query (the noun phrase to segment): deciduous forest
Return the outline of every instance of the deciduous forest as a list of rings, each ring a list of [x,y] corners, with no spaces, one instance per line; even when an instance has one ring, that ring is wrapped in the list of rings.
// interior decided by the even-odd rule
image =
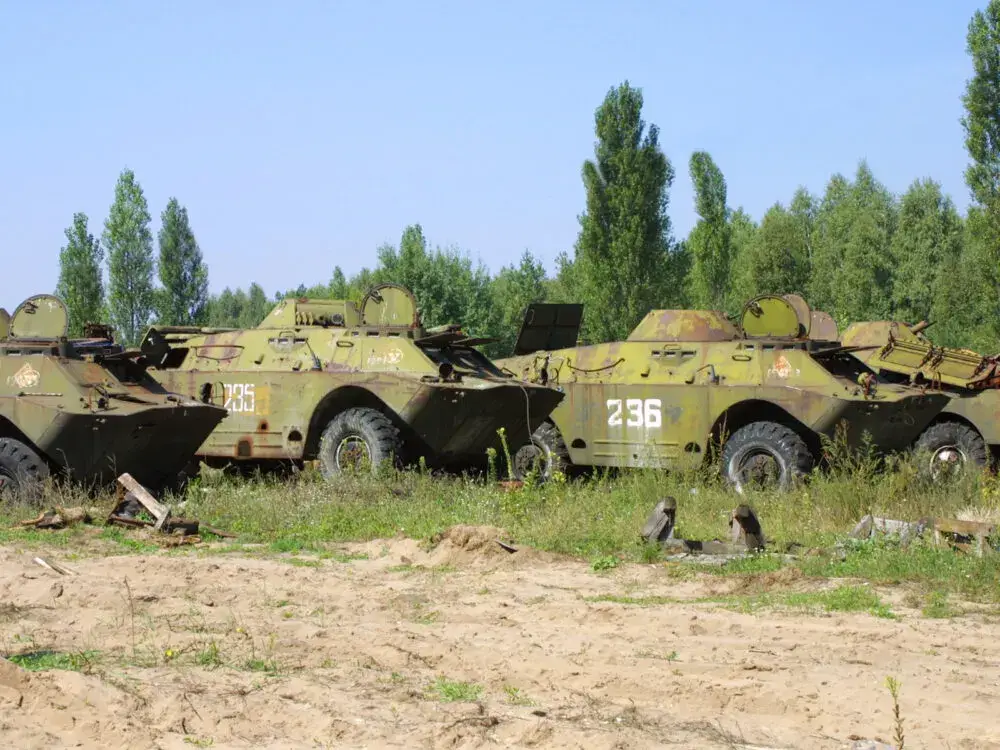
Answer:
[[[643,91],[626,81],[610,89],[594,114],[595,149],[581,167],[584,197],[576,246],[558,256],[553,276],[529,251],[494,274],[459,248],[432,246],[418,223],[404,228],[398,244],[378,247],[375,264],[348,278],[338,266],[294,289],[266,291],[260,284],[208,293],[208,269],[184,206],[174,197],[163,210],[155,250],[148,205],[136,175],[127,168],[120,174],[101,236],[93,235],[86,214],[76,213],[66,231],[56,292],[68,302],[74,333],[90,320],[110,321],[123,341],[132,345],[150,322],[237,327],[257,325],[276,300],[289,295],[357,299],[373,282],[394,281],[414,290],[428,326],[460,321],[470,332],[499,339],[486,350],[495,357],[509,354],[524,306],[531,301],[584,302],[585,316],[582,338],[589,343],[623,338],[650,308],[718,308],[734,314],[754,294],[799,292],[815,307],[830,312],[842,328],[850,321],[880,319],[933,320],[931,334],[936,343],[974,348],[985,353],[1000,352],[1000,0],[993,0],[970,20],[966,45],[972,69],[964,91],[962,124],[969,161],[964,177],[973,201],[964,216],[931,176],[917,175],[903,194],[892,194],[862,159],[853,174],[832,174],[820,196],[801,187],[789,196],[779,196],[762,217],[749,216],[728,194],[723,168],[705,151],[693,152],[682,165],[670,161],[655,124],[643,121]],[[670,192],[678,169],[687,169],[695,187],[698,221],[686,238],[675,237],[669,216]]]

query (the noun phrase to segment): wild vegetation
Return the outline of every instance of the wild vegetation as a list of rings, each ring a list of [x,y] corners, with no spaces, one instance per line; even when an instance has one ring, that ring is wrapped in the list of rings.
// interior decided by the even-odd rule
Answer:
[[[429,540],[455,525],[502,527],[516,544],[586,560],[598,571],[627,562],[662,562],[664,551],[641,540],[638,532],[658,499],[672,495],[679,503],[677,537],[706,540],[727,538],[729,514],[739,502],[749,502],[760,515],[770,545],[768,553],[720,567],[718,573],[741,575],[767,574],[789,565],[810,576],[861,579],[878,583],[912,583],[927,597],[936,593],[1000,604],[1000,556],[976,557],[922,540],[904,549],[893,537],[860,542],[845,537],[866,513],[911,521],[941,515],[1000,522],[1000,478],[990,472],[972,473],[946,483],[930,481],[911,455],[897,457],[888,468],[874,458],[831,449],[828,471],[816,472],[790,493],[760,488],[739,496],[720,479],[717,465],[686,473],[639,470],[593,473],[575,479],[526,484],[513,490],[491,476],[442,476],[419,470],[385,471],[377,482],[364,473],[349,473],[326,481],[312,468],[281,475],[240,476],[208,468],[186,489],[179,512],[238,535],[225,549],[325,555],[338,544],[398,536]],[[70,545],[78,531],[44,532],[16,530],[16,521],[37,515],[37,507],[9,505],[2,510],[0,539],[11,542],[62,540]],[[50,506],[77,506],[91,502],[69,489],[51,486],[46,503]],[[103,537],[135,552],[156,549],[117,529],[107,529]],[[105,496],[95,504],[108,509],[113,501]]]

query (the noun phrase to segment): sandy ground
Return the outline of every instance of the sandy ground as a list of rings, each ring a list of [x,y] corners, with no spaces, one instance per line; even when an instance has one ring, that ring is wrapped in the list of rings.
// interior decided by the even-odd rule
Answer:
[[[850,748],[858,738],[892,740],[892,702],[884,683],[887,674],[899,678],[907,748],[1000,748],[1000,622],[976,613],[951,620],[929,620],[899,604],[900,592],[883,592],[901,618],[894,621],[863,614],[820,615],[770,610],[748,615],[691,599],[743,592],[739,580],[705,575],[682,581],[662,565],[628,565],[599,576],[584,563],[522,550],[510,555],[493,542],[493,531],[459,527],[429,551],[410,540],[395,539],[344,548],[369,559],[325,559],[316,567],[296,566],[285,559],[202,553],[72,558],[67,549],[0,549],[0,631],[7,654],[39,649],[85,654],[81,670],[27,671],[0,659],[0,743],[3,747],[296,748],[371,747],[472,748],[491,746],[555,748]],[[445,701],[434,680],[475,683],[483,688],[476,700]],[[668,597],[683,601],[649,606],[590,600],[599,596]],[[31,562],[37,553],[71,567],[79,575],[60,575]],[[801,589],[829,584],[785,577],[774,583]]]

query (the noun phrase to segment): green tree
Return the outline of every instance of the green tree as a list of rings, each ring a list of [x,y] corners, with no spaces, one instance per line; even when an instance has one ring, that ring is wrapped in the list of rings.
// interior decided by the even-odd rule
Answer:
[[[891,243],[897,221],[897,210],[895,198],[886,187],[876,180],[866,162],[861,161],[851,191],[852,221],[843,256],[843,263],[836,278],[835,291],[837,310],[847,320],[870,320],[888,317],[891,308],[893,272],[891,256]]]
[[[961,122],[965,135],[965,145],[972,162],[965,171],[965,178],[974,202],[967,216],[968,229],[965,265],[977,272],[968,274],[967,304],[971,319],[977,322],[972,338],[995,349],[1000,333],[1000,204],[1000,0],[989,0],[986,9],[975,12],[968,26],[966,50],[972,61],[973,75],[967,82],[963,100],[965,112]]]
[[[209,298],[207,309],[207,325],[212,327],[231,328],[238,326],[245,300],[245,294],[241,289],[234,292],[227,286],[220,294]]]
[[[88,231],[88,218],[84,212],[74,213],[72,226],[65,230],[67,244],[61,248],[59,261],[60,269],[56,293],[67,304],[69,315],[69,336],[82,336],[84,325],[89,322],[99,322],[103,316],[104,290],[101,274],[101,263],[103,259],[103,251],[98,240]]]
[[[273,307],[262,287],[256,283],[251,283],[248,292],[245,297],[245,302],[241,307],[238,322],[238,328],[253,328],[261,323]]]
[[[896,222],[895,198],[872,174],[865,161],[861,161],[853,184],[840,175],[832,177],[816,216],[816,229],[810,276],[810,301],[813,306],[830,312],[841,326],[851,321],[881,319],[889,315],[892,296],[892,266],[890,248]]]
[[[372,275],[373,280],[403,284],[415,294],[424,326],[435,326],[451,323],[461,324],[467,331],[482,334],[489,330],[491,317],[490,272],[480,263],[474,265],[469,255],[454,248],[429,250],[427,241],[419,223],[405,227],[398,250],[389,243],[378,248],[378,264]]]
[[[171,198],[161,216],[161,228],[158,235],[159,251],[159,275],[162,288],[157,294],[157,311],[160,322],[172,325],[199,325],[205,322],[208,297],[208,270],[203,261],[202,254],[190,225],[186,208],[180,205],[176,198]]]
[[[727,205],[727,186],[721,171],[707,152],[699,151],[692,154],[689,166],[690,174],[694,187],[696,212],[700,218],[688,237],[687,245],[690,252],[689,292],[691,302],[698,308],[727,309],[730,283],[731,241],[730,212]]]
[[[328,285],[329,291],[329,298],[337,300],[348,299],[348,284],[344,273],[340,267],[336,265]]]
[[[503,266],[493,281],[491,290],[492,306],[495,316],[491,322],[489,334],[499,340],[485,348],[487,354],[498,358],[511,355],[518,331],[523,321],[524,310],[530,303],[546,301],[546,275],[543,265],[533,257],[529,251],[525,250],[517,265]]]
[[[899,202],[899,222],[891,247],[894,265],[893,302],[893,317],[912,323],[931,318],[937,297],[942,289],[942,273],[957,274],[963,248],[963,223],[951,200],[942,194],[940,185],[932,179],[914,181]]]
[[[577,280],[581,303],[585,304],[584,334],[589,340],[604,341],[624,338],[650,309],[661,305],[669,283],[671,226],[667,213],[669,189],[674,179],[673,168],[658,144],[658,128],[652,124],[647,128],[641,117],[644,96],[627,82],[610,90],[595,114],[595,159],[584,162],[582,176],[586,191],[586,209],[579,219],[581,227],[575,249],[573,276]]]
[[[789,210],[795,221],[804,243],[807,272],[807,276],[811,275],[813,252],[813,235],[818,207],[816,198],[805,188],[800,186],[793,195]]]
[[[545,298],[551,302],[562,303],[581,303],[585,292],[579,271],[579,266],[567,252],[563,251],[557,255],[555,262],[556,272],[554,276],[545,280]]]
[[[768,209],[744,254],[739,255],[739,287],[743,300],[762,294],[805,293],[809,276],[808,253],[808,241],[799,218],[779,202]]]
[[[154,303],[153,275],[154,263],[151,231],[149,227],[150,218],[146,200],[140,185],[131,169],[126,168],[120,175],[115,188],[115,198],[104,225],[103,244],[107,252],[108,268],[108,310],[111,323],[119,333],[122,341],[127,345],[135,345],[145,326],[149,323]]]
[[[759,231],[756,222],[741,207],[730,214],[728,230],[730,247],[729,251],[730,257],[727,288],[724,298],[726,305],[723,309],[733,313],[738,312],[742,307],[756,292],[752,277],[756,239]]]

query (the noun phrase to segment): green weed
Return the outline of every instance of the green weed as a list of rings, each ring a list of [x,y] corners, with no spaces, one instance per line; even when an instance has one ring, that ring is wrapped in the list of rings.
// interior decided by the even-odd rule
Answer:
[[[440,676],[429,686],[442,702],[472,702],[478,700],[483,691],[482,687],[472,683],[452,681]]]

